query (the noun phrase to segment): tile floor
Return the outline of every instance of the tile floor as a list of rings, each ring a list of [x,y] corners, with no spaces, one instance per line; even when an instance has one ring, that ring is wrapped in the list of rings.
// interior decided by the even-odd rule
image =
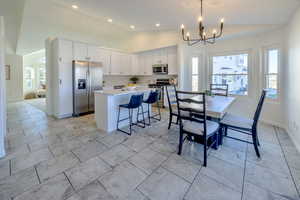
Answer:
[[[293,145],[288,135],[281,129],[265,125],[259,125],[262,159],[258,160],[252,146],[228,139],[225,140],[224,145],[217,150],[211,150],[206,168],[202,167],[202,146],[194,143],[185,142],[182,157],[176,154],[178,139],[178,130],[174,125],[170,131],[167,130],[167,112],[162,120],[145,129],[136,128],[136,132],[130,137],[120,132],[107,133],[97,130],[93,115],[76,118],[57,120],[46,116],[44,112],[28,102],[21,102],[8,105],[8,114],[7,157],[0,160],[0,200],[60,200],[64,199],[73,200],[97,199],[110,200],[122,199],[133,200],[175,200],[179,199],[192,200],[292,200],[299,199],[300,183],[300,155]],[[235,131],[229,134],[236,135]]]

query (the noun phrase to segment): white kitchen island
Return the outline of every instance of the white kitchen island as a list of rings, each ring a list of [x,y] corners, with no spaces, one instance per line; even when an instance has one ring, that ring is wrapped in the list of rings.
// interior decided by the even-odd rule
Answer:
[[[128,104],[132,95],[140,94],[144,93],[144,99],[147,99],[151,89],[145,87],[141,87],[134,90],[119,89],[95,91],[95,117],[97,128],[109,132],[113,131],[117,129],[117,121],[118,117],[119,105],[124,104]],[[128,118],[128,109],[121,108],[120,119]],[[129,125],[129,121],[126,120],[119,123],[119,128],[121,128]],[[136,122],[137,108],[133,113],[133,122]],[[143,104],[144,112],[147,111],[148,107],[146,104]],[[143,119],[140,115],[139,120]],[[145,112],[145,118],[147,117]],[[150,112],[151,114],[151,109]]]

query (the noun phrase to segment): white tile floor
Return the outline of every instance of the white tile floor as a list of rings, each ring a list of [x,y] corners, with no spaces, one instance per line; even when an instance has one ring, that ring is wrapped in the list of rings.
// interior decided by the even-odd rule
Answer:
[[[216,151],[211,149],[207,168],[202,167],[202,146],[198,144],[185,142],[182,157],[176,154],[178,142],[178,130],[174,125],[169,132],[167,126],[167,113],[164,113],[163,120],[145,129],[137,128],[135,133],[131,137],[119,132],[107,133],[97,130],[93,115],[76,118],[57,120],[46,116],[39,107],[43,107],[42,103],[24,101],[26,102],[8,104],[8,118],[7,157],[0,160],[0,200],[14,199],[31,200],[47,199],[56,200],[66,199],[71,200],[99,199],[112,200],[117,199],[150,200],[174,200],[179,199],[194,200],[263,200],[284,200],[299,199],[300,181],[300,155],[293,145],[288,135],[282,129],[260,124],[259,131],[262,159],[257,159],[252,146],[241,142],[226,139],[223,146]],[[238,133],[229,132],[234,135]]]

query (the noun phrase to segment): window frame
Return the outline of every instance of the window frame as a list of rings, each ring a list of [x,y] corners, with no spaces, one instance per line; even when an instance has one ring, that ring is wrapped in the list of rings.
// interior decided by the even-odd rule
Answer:
[[[200,56],[198,55],[192,55],[190,58],[191,66],[190,64],[191,68],[189,69],[191,69],[190,73],[191,77],[191,89],[193,92],[197,92],[200,91]],[[197,74],[193,74],[193,58],[197,58],[198,60],[198,72]],[[195,91],[193,89],[193,77],[196,76],[197,76],[198,80],[198,82],[197,89],[199,90]]]
[[[230,56],[243,54],[247,54],[248,57],[247,62],[247,74],[243,74],[243,75],[247,75],[247,81],[248,79],[247,88],[247,94],[243,95],[239,94],[232,94],[228,93],[228,95],[235,97],[239,97],[244,98],[248,97],[252,95],[252,70],[251,66],[252,60],[252,50],[250,49],[245,49],[247,50],[230,51],[215,53],[209,53],[208,56],[208,63],[209,61],[208,67],[209,65],[208,74],[208,84],[212,84],[213,78],[213,57],[224,56]],[[235,75],[240,75],[238,74],[232,74]],[[209,85],[206,87],[209,88]]]
[[[266,100],[270,102],[278,102],[279,104],[281,97],[281,80],[281,60],[282,50],[280,46],[281,45],[269,45],[271,46],[264,47],[263,50],[263,74],[262,81],[263,83],[262,88],[267,88],[267,83],[266,76],[271,74],[268,73],[269,67],[269,51],[274,50],[278,50],[278,60],[277,79],[277,98],[271,98],[266,95]]]

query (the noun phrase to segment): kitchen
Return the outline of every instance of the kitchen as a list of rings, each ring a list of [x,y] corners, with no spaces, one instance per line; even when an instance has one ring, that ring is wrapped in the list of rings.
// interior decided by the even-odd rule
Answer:
[[[160,104],[163,107],[167,106],[166,97],[162,86],[177,82],[178,68],[177,46],[173,46],[146,51],[142,52],[128,53],[113,49],[110,49],[88,44],[64,39],[56,38],[46,40],[46,68],[48,81],[47,84],[48,92],[46,101],[48,114],[53,115],[59,119],[78,115],[88,112],[93,112],[96,107],[95,117],[98,125],[100,124],[99,119],[106,120],[110,119],[107,124],[114,124],[113,127],[107,128],[110,125],[103,127],[99,125],[98,128],[108,131],[112,131],[116,129],[116,112],[111,120],[108,115],[109,111],[103,112],[103,108],[97,113],[98,104],[103,106],[104,102],[100,101],[98,97],[101,94],[118,94],[118,96],[123,93],[128,97],[121,101],[124,103],[129,100],[128,93],[137,92],[141,89],[148,91],[155,89],[159,89],[161,93]],[[96,81],[94,85],[89,86],[91,82],[86,78],[79,78],[75,76],[75,65],[83,61],[86,63],[97,63],[101,70],[94,75]],[[86,95],[87,91],[90,93],[90,97],[83,97],[77,98],[75,94],[82,92]],[[79,105],[77,99],[86,98],[85,103]],[[129,80],[133,77],[137,77],[138,81],[134,83]],[[84,108],[78,111],[77,107]],[[86,70],[82,76],[86,76]]]

